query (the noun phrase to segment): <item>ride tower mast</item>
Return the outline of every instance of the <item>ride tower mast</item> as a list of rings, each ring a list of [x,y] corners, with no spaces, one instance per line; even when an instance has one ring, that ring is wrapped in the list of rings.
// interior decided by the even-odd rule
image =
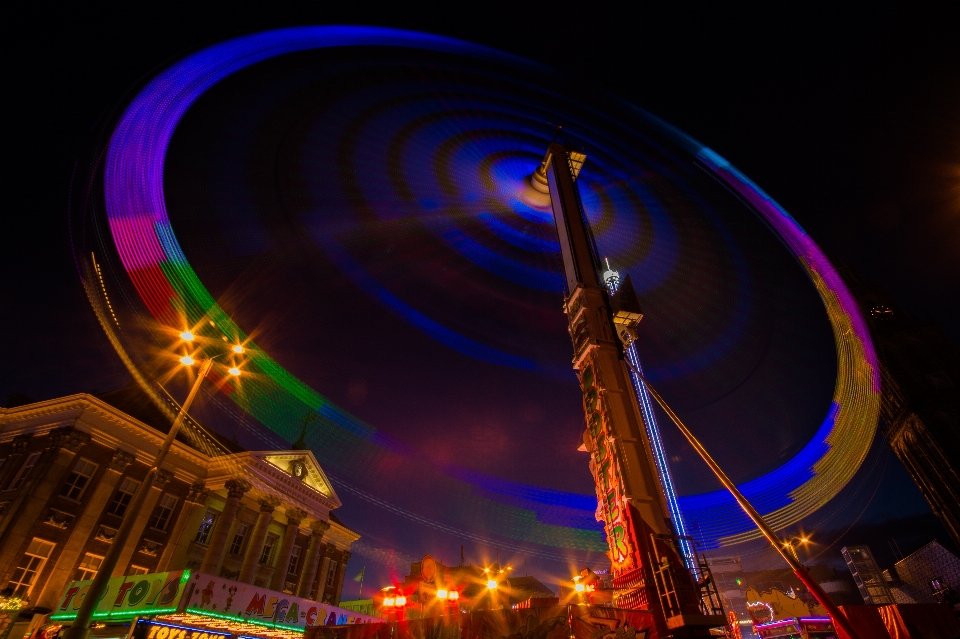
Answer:
[[[581,384],[586,422],[582,443],[590,455],[590,468],[594,477],[598,499],[597,515],[604,527],[612,566],[615,607],[649,610],[654,613],[660,637],[710,637],[709,628],[724,625],[725,619],[704,609],[699,584],[678,553],[669,510],[647,438],[644,419],[631,382],[624,349],[636,338],[635,329],[643,315],[628,275],[612,295],[600,278],[601,266],[575,181],[587,156],[553,142],[531,178],[531,185],[539,190],[548,187],[561,250],[567,293],[564,305],[574,352],[573,363]]]

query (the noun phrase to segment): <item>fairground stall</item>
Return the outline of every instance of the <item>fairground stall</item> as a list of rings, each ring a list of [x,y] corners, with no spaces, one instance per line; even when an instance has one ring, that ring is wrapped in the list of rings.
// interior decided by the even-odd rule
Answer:
[[[112,579],[93,616],[94,623],[91,636],[100,639],[230,639],[242,637],[270,639],[302,639],[305,629],[315,626],[379,623],[382,619],[261,587],[190,570],[117,577]],[[92,580],[68,583],[46,625],[39,630],[35,639],[50,639],[75,618]]]
[[[761,639],[838,639],[838,635],[830,618],[826,617],[801,617],[797,618],[791,618],[761,623],[754,626],[755,631]]]
[[[458,613],[451,611],[439,616],[363,625],[315,626],[306,630],[304,639],[488,639],[492,638],[561,639],[661,639],[665,636],[657,631],[653,613],[645,610],[628,610],[586,605],[562,605],[516,609],[507,608]]]

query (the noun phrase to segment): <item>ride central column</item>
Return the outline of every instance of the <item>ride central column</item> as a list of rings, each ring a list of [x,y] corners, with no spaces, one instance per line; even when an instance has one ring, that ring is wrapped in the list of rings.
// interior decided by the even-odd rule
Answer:
[[[706,619],[700,613],[700,592],[672,544],[673,532],[664,492],[657,474],[640,408],[631,384],[623,349],[634,336],[633,329],[642,316],[631,284],[626,280],[613,301],[599,278],[600,266],[575,182],[586,156],[569,152],[563,145],[553,142],[537,172],[540,182],[546,177],[558,234],[568,294],[564,305],[574,352],[573,365],[580,379],[586,422],[583,437],[597,491],[598,502],[597,517],[604,526],[614,578],[615,607],[649,609],[656,614],[660,636],[709,636]]]

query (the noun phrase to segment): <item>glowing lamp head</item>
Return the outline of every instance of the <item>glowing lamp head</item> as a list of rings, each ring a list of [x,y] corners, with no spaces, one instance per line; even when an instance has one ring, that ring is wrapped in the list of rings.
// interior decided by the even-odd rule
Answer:
[[[444,589],[438,589],[436,593],[436,597],[440,599],[446,599],[448,596],[448,591]]]
[[[194,358],[188,355],[182,356],[179,360],[182,364],[186,366],[190,366],[194,364],[195,362]]]
[[[498,584],[496,580],[492,579],[489,579],[486,584],[488,589],[493,590],[497,588]]]
[[[187,330],[188,331],[180,332],[180,339],[186,342],[191,342],[195,340],[195,335],[191,331]]]
[[[238,367],[232,367],[228,369],[230,374],[233,376],[238,376],[242,373]]]
[[[577,593],[581,593],[585,592],[586,588],[584,584],[579,582],[575,584],[575,590]]]
[[[383,601],[383,605],[386,607],[394,607],[396,604],[396,598],[394,597],[385,597]]]
[[[232,346],[232,351],[237,354],[242,354],[245,350],[243,346],[239,344]]]
[[[402,595],[398,595],[395,599],[395,606],[397,607],[401,607],[405,606],[407,601],[406,597]]]
[[[451,590],[447,595],[448,599],[453,600],[458,600],[459,598],[459,592],[455,590]]]
[[[801,537],[799,541],[803,544],[809,543],[809,538],[805,537]]]

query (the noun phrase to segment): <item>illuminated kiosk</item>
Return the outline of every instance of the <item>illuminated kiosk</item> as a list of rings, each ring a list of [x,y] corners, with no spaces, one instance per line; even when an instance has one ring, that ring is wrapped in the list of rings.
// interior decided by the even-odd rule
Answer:
[[[762,639],[836,639],[837,634],[830,617],[801,617],[780,620],[754,625],[754,629]]]
[[[113,577],[93,616],[95,627],[91,635],[104,638],[129,636],[139,639],[214,639],[235,637],[299,639],[309,627],[383,622],[379,618],[262,587],[192,570],[181,570],[170,572]],[[50,617],[54,625],[45,628],[44,639],[54,635],[61,624],[66,625],[75,618],[92,580],[71,582],[66,587]]]
[[[612,297],[600,276],[600,264],[575,181],[586,157],[553,142],[534,177],[546,178],[559,238],[567,295],[564,307],[574,350],[573,367],[577,370],[583,393],[586,427],[583,436],[583,448],[590,453],[590,468],[595,480],[599,506],[597,513],[604,527],[612,566],[615,607],[651,610],[655,617],[660,635],[709,637],[711,628],[725,625],[725,617],[702,604],[711,598],[702,595],[696,580],[673,543],[675,537],[665,493],[653,457],[644,417],[632,385],[625,352],[635,339],[635,329],[642,316],[629,276],[622,281]]]

